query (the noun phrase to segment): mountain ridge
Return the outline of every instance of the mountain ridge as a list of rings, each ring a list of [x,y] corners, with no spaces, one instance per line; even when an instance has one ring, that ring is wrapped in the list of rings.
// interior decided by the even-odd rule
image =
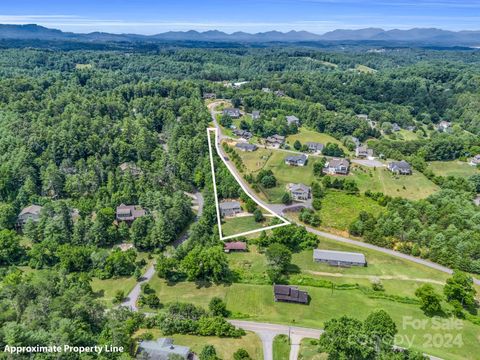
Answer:
[[[311,32],[293,30],[286,32],[281,32],[276,30],[256,33],[249,33],[241,31],[234,32],[229,34],[218,30],[209,30],[201,32],[195,30],[183,31],[169,31],[152,35],[130,34],[115,34],[106,32],[74,33],[46,27],[34,24],[17,25],[5,24],[0,24],[0,40],[68,40],[98,42],[107,41],[124,41],[128,42],[139,41],[151,42],[160,41],[189,41],[254,42],[309,42],[313,41],[324,42],[355,41],[382,41],[387,42],[391,41],[411,43],[418,43],[435,45],[480,46],[480,30],[471,30],[453,31],[434,28],[414,28],[405,30],[399,29],[384,30],[380,28],[346,29],[338,29],[321,34],[316,34]]]

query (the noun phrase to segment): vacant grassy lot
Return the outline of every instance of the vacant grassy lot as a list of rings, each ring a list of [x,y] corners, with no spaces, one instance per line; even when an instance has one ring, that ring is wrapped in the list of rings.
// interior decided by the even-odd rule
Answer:
[[[435,161],[429,163],[429,169],[431,169],[435,175],[440,176],[447,176],[468,177],[476,174],[480,174],[480,170],[475,167],[470,165],[466,162],[459,161],[455,160],[456,161]]]
[[[370,198],[363,196],[350,195],[341,191],[328,191],[322,201],[322,207],[319,212],[322,220],[322,226],[334,228],[342,230],[347,230],[350,224],[357,219],[361,211],[366,211],[375,215],[378,215],[383,209],[378,203]]]
[[[302,126],[297,134],[289,135],[286,140],[286,143],[293,147],[294,141],[299,140],[303,145],[307,142],[315,142],[322,143],[325,145],[328,143],[335,143],[339,145],[344,151],[349,152],[343,145],[340,141],[329,135],[324,133],[320,133],[316,131],[307,129]]]
[[[381,192],[387,195],[415,200],[425,198],[440,188],[418,171],[414,171],[412,175],[395,175],[388,171],[385,167],[379,168],[369,168],[355,164],[352,165],[349,177],[355,180],[362,192],[369,190],[376,192]]]
[[[357,64],[355,68],[356,71],[364,73],[372,74],[378,71],[374,69],[364,65],[358,64]]]
[[[222,232],[225,237],[230,235],[237,234],[257,229],[268,226],[271,218],[267,217],[261,222],[255,222],[254,217],[252,216],[247,216],[243,217],[237,217],[233,218],[223,219],[222,228]]]
[[[288,337],[285,335],[278,335],[274,338],[273,347],[273,360],[288,360],[289,358],[290,350],[290,346]]]
[[[262,343],[256,334],[247,331],[247,334],[241,338],[222,338],[210,336],[204,336],[182,335],[178,334],[170,336],[174,340],[174,344],[186,346],[190,347],[191,350],[198,355],[205,345],[214,345],[218,357],[225,360],[233,360],[233,356],[234,352],[241,348],[245,349],[250,355],[253,360],[263,360]],[[145,333],[152,333],[155,339],[162,337],[162,332],[158,329],[139,329],[134,335],[135,338]]]
[[[132,276],[133,277],[126,277],[107,279],[103,280],[96,278],[92,278],[91,284],[93,291],[96,292],[101,299],[105,306],[112,307],[113,305],[112,301],[114,298],[116,291],[123,290],[126,295],[133,289],[136,283],[136,279]]]
[[[304,339],[303,339],[300,346],[300,350],[298,360],[326,360],[327,358],[327,354],[321,353],[318,352],[318,348],[317,339],[310,339],[306,338]]]
[[[413,346],[426,352],[449,359],[465,359],[480,351],[480,345],[477,338],[479,327],[467,322],[462,322],[462,329],[454,330],[454,335],[461,334],[464,344],[462,348],[452,347],[435,348],[429,347],[424,337],[425,332],[444,338],[445,330],[429,327],[425,329],[418,329],[411,326],[402,326],[405,316],[429,322],[417,305],[411,305],[379,299],[373,299],[366,297],[360,290],[334,290],[322,288],[301,287],[309,292],[312,302],[308,305],[281,303],[275,303],[273,299],[272,285],[233,284],[229,286],[223,285],[213,285],[206,287],[201,287],[197,284],[188,282],[170,286],[164,281],[155,277],[150,283],[157,292],[163,304],[174,301],[192,302],[206,307],[212,297],[219,296],[226,301],[228,309],[237,315],[241,314],[251,320],[295,325],[318,328],[322,328],[325,321],[331,318],[346,315],[364,320],[371,311],[378,309],[385,309],[392,317],[396,323],[401,335],[408,335],[409,339],[413,339]],[[397,345],[406,345],[404,342]]]

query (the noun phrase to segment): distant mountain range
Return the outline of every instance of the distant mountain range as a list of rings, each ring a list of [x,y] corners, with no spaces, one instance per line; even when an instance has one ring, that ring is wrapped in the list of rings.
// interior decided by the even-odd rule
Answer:
[[[335,30],[321,35],[303,31],[291,31],[287,32],[271,31],[252,34],[243,32],[237,32],[229,34],[216,30],[201,32],[192,30],[188,31],[173,31],[152,35],[124,34],[115,34],[99,32],[94,32],[85,34],[66,32],[33,24],[23,25],[0,25],[0,40],[38,40],[53,41],[58,40],[65,41],[108,42],[147,42],[170,41],[197,41],[255,43],[282,42],[370,42],[389,43],[393,42],[411,44],[454,46],[471,46],[480,47],[480,31],[450,31],[433,28],[416,28],[408,30],[385,30],[378,28],[369,28],[354,30]]]

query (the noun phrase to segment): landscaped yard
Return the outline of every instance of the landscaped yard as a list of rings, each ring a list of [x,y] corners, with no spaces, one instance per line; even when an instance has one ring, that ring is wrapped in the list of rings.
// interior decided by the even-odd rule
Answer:
[[[447,176],[468,177],[476,174],[480,174],[480,170],[475,167],[470,165],[466,162],[455,160],[452,161],[435,161],[429,163],[429,169],[431,169],[435,175],[440,176]]]
[[[343,145],[340,141],[329,135],[324,133],[320,133],[316,131],[307,129],[302,126],[297,134],[289,135],[286,140],[286,143],[293,147],[294,141],[299,140],[303,145],[307,142],[316,142],[321,143],[325,145],[328,143],[335,143],[339,145],[345,152],[349,152]]]
[[[385,167],[379,168],[369,168],[355,164],[351,166],[349,178],[354,179],[358,185],[361,192],[368,190],[375,192],[381,192],[387,195],[395,197],[401,197],[413,200],[425,198],[440,188],[419,172],[414,170],[412,175],[395,175],[388,171]]]
[[[273,360],[288,360],[289,358],[290,350],[290,346],[288,337],[285,335],[278,335],[274,338],[273,347]]]
[[[246,335],[240,338],[224,338],[209,336],[182,335],[178,334],[167,336],[174,340],[174,344],[179,345],[187,346],[198,355],[205,345],[214,345],[218,357],[224,360],[233,360],[233,355],[238,349],[242,348],[246,350],[253,360],[262,360],[263,358],[262,344],[258,336],[250,331]],[[154,340],[163,336],[159,329],[141,329],[134,335],[137,337],[146,332],[152,333]]]
[[[325,196],[322,200],[322,207],[319,212],[322,222],[322,226],[343,230],[348,230],[349,225],[358,218],[361,211],[365,211],[375,215],[377,215],[382,211],[383,207],[379,205],[376,201],[363,195],[350,195],[341,191],[330,190],[326,192]]]
[[[260,222],[256,222],[253,215],[251,216],[244,216],[240,217],[228,218],[223,219],[222,228],[222,232],[225,237],[230,235],[237,234],[257,229],[268,226],[270,223],[271,217],[265,217],[264,221]]]

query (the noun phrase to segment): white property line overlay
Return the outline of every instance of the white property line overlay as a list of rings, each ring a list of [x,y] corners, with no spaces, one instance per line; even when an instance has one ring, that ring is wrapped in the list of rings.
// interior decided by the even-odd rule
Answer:
[[[237,237],[244,236],[251,234],[273,229],[279,227],[292,224],[284,218],[273,212],[260,202],[252,196],[250,195],[249,191],[245,186],[242,181],[238,181],[237,176],[230,168],[230,166],[221,154],[219,147],[218,134],[218,128],[207,128],[207,134],[209,149],[210,160],[212,175],[216,207],[217,219],[218,226],[219,230],[220,240],[226,240]],[[213,152],[212,150],[210,132],[215,131],[215,147],[218,155],[226,166],[227,168],[245,193],[258,205],[268,212],[282,221],[283,223],[241,233],[223,237],[222,232],[220,211],[218,198],[217,191],[214,167]]]

